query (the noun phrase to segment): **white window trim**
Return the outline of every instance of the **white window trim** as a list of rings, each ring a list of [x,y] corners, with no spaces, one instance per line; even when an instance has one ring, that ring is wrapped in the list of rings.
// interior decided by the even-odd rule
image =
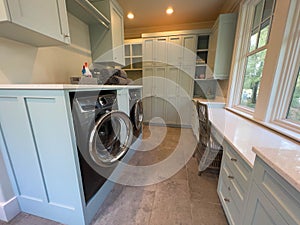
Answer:
[[[238,112],[239,111],[244,114],[248,114],[251,118],[255,110],[241,105],[240,106],[240,101],[246,66],[248,50],[250,44],[249,40],[251,33],[251,28],[256,6],[260,0],[246,0],[241,3],[239,13],[236,35],[236,42],[234,50],[233,55],[234,56],[232,61],[231,72],[232,75],[230,81],[231,86],[230,86],[228,95],[229,97],[228,106]]]
[[[289,129],[295,132],[300,133],[300,124],[286,119],[286,116],[290,105],[290,101],[292,97],[297,77],[299,72],[300,60],[300,37],[299,33],[300,15],[300,2],[296,0],[291,2],[291,3],[287,25],[285,33],[285,40],[286,40],[282,46],[281,56],[278,65],[277,71],[275,76],[278,77],[277,88],[274,88],[272,94],[273,104],[268,107],[267,121],[273,124],[271,126],[279,126],[285,129]],[[287,76],[283,75],[287,74]]]
[[[300,131],[300,126],[297,124],[285,119],[290,102],[291,97],[293,93],[293,89],[299,70],[300,46],[299,34],[300,14],[300,0],[276,0],[275,12],[276,22],[273,22],[269,39],[261,83],[261,88],[254,111],[240,105],[240,96],[242,88],[244,76],[243,76],[245,68],[247,49],[248,51],[249,43],[242,40],[249,40],[252,20],[248,18],[253,18],[255,7],[259,0],[243,0],[240,6],[235,45],[233,54],[233,58],[231,68],[231,74],[229,82],[230,86],[228,92],[227,108],[242,116],[252,120],[298,141],[300,141],[299,135]],[[293,76],[286,77],[281,74],[293,74]]]

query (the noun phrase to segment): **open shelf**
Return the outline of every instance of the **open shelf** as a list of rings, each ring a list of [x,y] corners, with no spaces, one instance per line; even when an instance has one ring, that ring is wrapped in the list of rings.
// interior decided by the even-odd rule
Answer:
[[[87,24],[100,24],[107,28],[108,30],[110,27],[110,20],[105,17],[94,5],[87,0],[66,0],[66,4],[68,12],[69,12],[75,16],[80,18],[80,20],[81,20]]]

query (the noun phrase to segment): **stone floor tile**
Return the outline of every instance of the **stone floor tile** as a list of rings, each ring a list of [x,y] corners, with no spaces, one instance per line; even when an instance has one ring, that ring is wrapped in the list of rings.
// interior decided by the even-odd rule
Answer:
[[[117,194],[119,195],[115,199],[114,196],[108,196],[109,200],[104,202],[99,211],[99,213],[94,221],[91,225],[113,224],[132,225],[130,224],[142,225],[146,225],[149,221],[155,194],[155,192],[153,191],[144,190],[143,188],[133,187],[123,187],[121,192]]]
[[[195,225],[228,225],[225,215],[220,205],[219,204],[207,203],[204,204],[202,201],[192,200],[192,224]]]

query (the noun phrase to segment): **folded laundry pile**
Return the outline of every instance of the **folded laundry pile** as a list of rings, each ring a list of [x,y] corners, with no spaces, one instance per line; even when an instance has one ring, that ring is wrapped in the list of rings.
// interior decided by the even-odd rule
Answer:
[[[131,83],[132,81],[132,80],[128,78],[126,72],[123,70],[116,69],[113,75],[109,77],[107,81],[103,84],[118,85],[126,85]]]
[[[127,73],[123,70],[122,69],[108,68],[99,68],[93,67],[95,68],[91,71],[92,73],[93,77],[98,79],[98,84],[113,85],[126,85],[132,83],[132,80],[127,77]]]

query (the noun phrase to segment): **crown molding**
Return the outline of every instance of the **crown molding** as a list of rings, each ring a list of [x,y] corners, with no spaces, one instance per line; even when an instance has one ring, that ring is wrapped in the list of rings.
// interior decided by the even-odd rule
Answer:
[[[204,22],[189,23],[181,24],[168,25],[160,26],[143,27],[131,28],[125,28],[125,32],[124,33],[125,39],[140,38],[141,38],[143,33],[148,33],[165,32],[169,31],[188,30],[211,29],[213,26],[215,21],[206,21]]]

